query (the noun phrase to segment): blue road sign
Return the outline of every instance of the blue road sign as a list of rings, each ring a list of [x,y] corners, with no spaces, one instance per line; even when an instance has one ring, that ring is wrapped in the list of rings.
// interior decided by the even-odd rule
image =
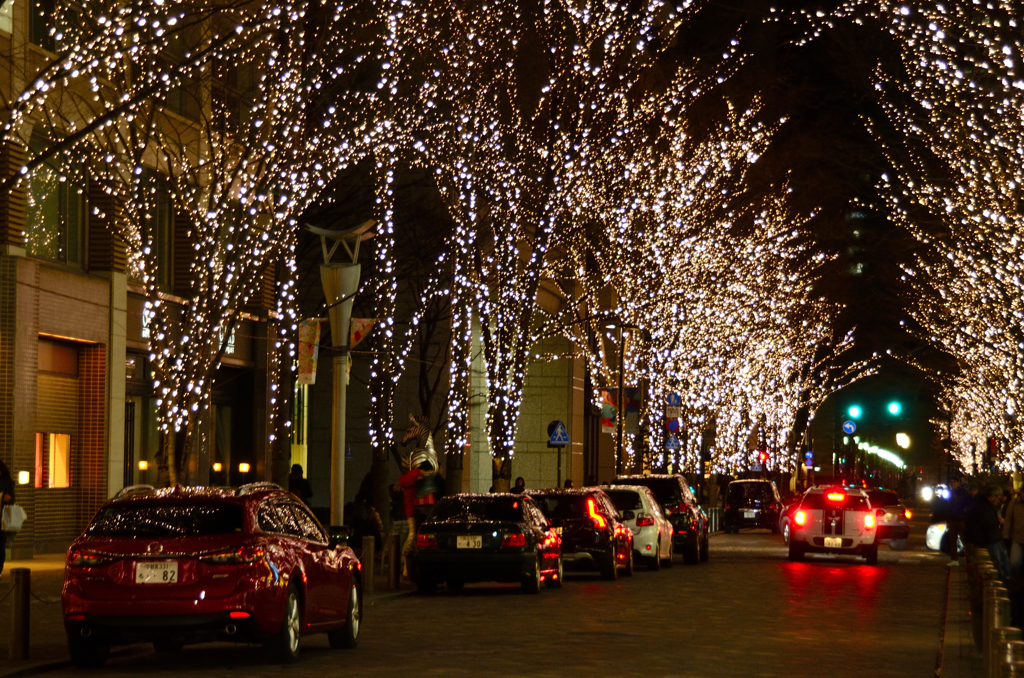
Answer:
[[[678,419],[672,419],[667,420],[666,425],[668,431],[672,433],[678,432],[680,428],[680,424]]]
[[[550,434],[548,446],[557,447],[566,446],[570,444],[570,438],[564,424],[560,421],[552,422],[553,428],[549,426]]]
[[[671,433],[667,438],[665,444],[665,448],[668,450],[674,450],[676,451],[680,449],[680,444],[676,435]]]
[[[666,404],[671,407],[679,407],[681,404],[681,397],[678,393],[669,393],[666,397]]]
[[[852,421],[848,420],[843,423],[842,429],[844,433],[848,435],[853,434],[856,430],[856,424]]]

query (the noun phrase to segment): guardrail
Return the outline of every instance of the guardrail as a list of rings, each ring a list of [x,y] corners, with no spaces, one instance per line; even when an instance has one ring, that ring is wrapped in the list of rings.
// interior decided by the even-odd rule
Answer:
[[[716,506],[714,507],[704,507],[704,511],[708,518],[708,528],[709,532],[716,532],[721,531],[722,508]]]
[[[998,678],[1010,676],[1024,676],[1024,642],[1021,630],[1011,626],[1011,605],[1008,591],[999,579],[991,559],[985,550],[979,549],[977,556],[979,560],[979,575],[984,582],[982,588],[980,641],[983,664],[983,677],[988,678]]]

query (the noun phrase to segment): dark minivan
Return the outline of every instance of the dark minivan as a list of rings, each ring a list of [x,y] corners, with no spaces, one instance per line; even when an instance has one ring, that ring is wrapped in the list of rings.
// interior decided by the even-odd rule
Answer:
[[[738,533],[741,527],[770,529],[775,534],[779,529],[779,516],[783,504],[774,481],[759,479],[733,480],[727,487],[723,517],[723,530],[727,533]]]

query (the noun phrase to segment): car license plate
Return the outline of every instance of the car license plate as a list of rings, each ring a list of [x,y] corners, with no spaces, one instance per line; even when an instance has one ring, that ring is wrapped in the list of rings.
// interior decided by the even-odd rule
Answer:
[[[842,546],[842,538],[838,537],[824,537],[824,546],[827,548],[838,548]]]
[[[135,584],[169,584],[178,583],[178,563],[175,561],[161,561],[159,562],[141,562],[136,564]]]
[[[470,535],[468,536],[457,536],[456,544],[459,549],[468,548],[478,549],[482,548],[482,537],[478,535]]]
[[[756,512],[753,510],[743,510],[744,518],[750,519],[748,518],[755,518]]]

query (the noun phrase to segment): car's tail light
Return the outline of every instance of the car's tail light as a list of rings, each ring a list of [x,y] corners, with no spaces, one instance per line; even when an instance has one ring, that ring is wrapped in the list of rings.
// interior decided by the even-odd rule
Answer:
[[[589,497],[587,501],[588,510],[588,514],[595,527],[599,529],[603,529],[607,527],[607,521],[601,514],[597,512],[596,502],[593,497]]]
[[[730,505],[726,504],[724,508],[726,509],[724,510],[729,510],[733,507]]]
[[[438,541],[436,536],[432,534],[428,534],[418,533],[416,536],[416,544],[417,548],[438,548]]]
[[[867,512],[864,517],[864,524],[866,529],[873,529],[875,526],[875,516]]]
[[[551,532],[545,537],[543,542],[545,547],[551,547],[558,546],[560,542],[560,537],[555,533]]]
[[[637,518],[635,523],[637,527],[651,526],[655,524],[653,516],[642,516]]]
[[[257,545],[246,544],[234,549],[200,556],[199,560],[207,564],[222,565],[229,565],[248,564],[264,560],[265,554],[265,550],[263,546]]]
[[[799,526],[804,526],[807,520],[807,515],[804,511],[800,510],[794,514],[794,519],[795,523]]]
[[[826,495],[830,501],[839,502],[844,501],[846,497],[845,493],[839,492],[831,492]]]
[[[241,619],[248,618],[251,616],[249,612],[236,610],[229,612],[229,618],[234,619]]]
[[[520,532],[512,533],[504,534],[501,543],[501,548],[522,548],[526,546],[525,534]]]
[[[87,552],[77,548],[72,548],[67,552],[66,559],[66,564],[73,567],[93,567],[102,566],[110,563],[113,559],[107,556],[99,554]]]
[[[907,520],[908,520],[912,519],[913,515],[912,511],[909,509],[904,509],[904,514]]]

